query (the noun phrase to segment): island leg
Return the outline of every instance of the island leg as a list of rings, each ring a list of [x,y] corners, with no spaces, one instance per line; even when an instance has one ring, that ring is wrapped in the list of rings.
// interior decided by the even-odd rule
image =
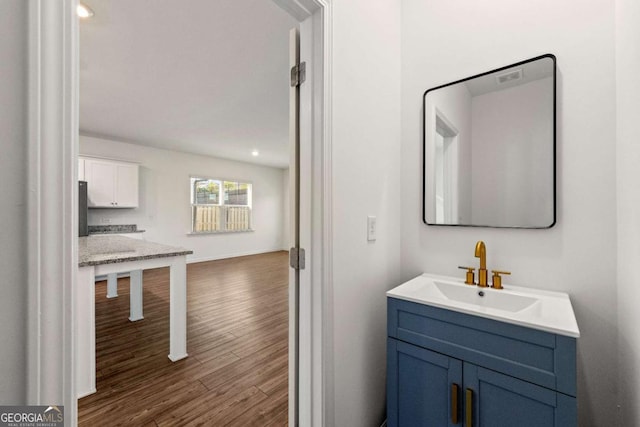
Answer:
[[[118,296],[117,289],[118,284],[117,281],[117,273],[111,273],[107,275],[107,298],[114,298]]]
[[[134,321],[143,320],[143,270],[134,270],[130,272],[130,315],[129,320],[133,322]]]
[[[187,307],[186,292],[186,259],[183,255],[175,258],[170,267],[170,348],[169,359],[174,362],[187,357],[186,345],[187,327],[187,315],[186,311]]]

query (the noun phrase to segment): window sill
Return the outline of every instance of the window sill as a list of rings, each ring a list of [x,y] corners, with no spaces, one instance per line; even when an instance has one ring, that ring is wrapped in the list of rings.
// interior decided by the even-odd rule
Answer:
[[[246,233],[250,233],[256,231],[252,229],[248,229],[246,230],[236,230],[214,231],[208,231],[194,232],[190,232],[186,233],[188,237],[189,236],[213,235],[220,234],[227,234]]]

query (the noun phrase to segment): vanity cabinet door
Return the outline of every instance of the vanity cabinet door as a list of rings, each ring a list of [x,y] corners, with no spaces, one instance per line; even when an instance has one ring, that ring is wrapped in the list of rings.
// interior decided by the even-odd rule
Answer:
[[[463,367],[464,383],[463,393],[465,411],[472,407],[472,426],[501,427],[576,427],[576,399],[558,392],[537,385],[465,362]],[[469,389],[472,396],[467,395]],[[467,427],[466,419],[464,426]]]
[[[388,338],[387,369],[388,380],[387,390],[388,394],[387,399],[388,427],[453,426],[462,426],[462,364],[460,360],[442,355],[392,338]],[[457,393],[453,388],[457,386]]]

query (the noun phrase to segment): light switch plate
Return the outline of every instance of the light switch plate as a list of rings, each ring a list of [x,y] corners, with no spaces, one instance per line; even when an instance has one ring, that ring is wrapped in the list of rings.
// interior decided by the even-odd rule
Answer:
[[[377,221],[375,216],[368,216],[367,219],[367,240],[370,241],[375,241],[377,236],[377,225],[376,221]]]

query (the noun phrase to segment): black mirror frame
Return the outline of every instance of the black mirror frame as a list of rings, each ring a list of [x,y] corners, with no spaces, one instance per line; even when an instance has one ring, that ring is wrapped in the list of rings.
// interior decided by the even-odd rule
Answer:
[[[557,61],[555,55],[549,53],[521,61],[485,72],[462,79],[435,87],[429,89],[424,92],[422,108],[422,171],[423,175],[422,186],[422,219],[425,225],[432,226],[467,227],[492,228],[521,229],[550,229],[556,224],[557,218],[557,130]],[[425,119],[426,103],[426,97],[429,92],[450,86],[483,76],[501,71],[542,59],[547,58],[552,59],[553,65],[553,169],[553,216],[551,224],[547,226],[535,227],[509,226],[478,225],[472,224],[434,224],[427,222],[426,213],[426,186],[427,182],[426,165],[426,123]]]

